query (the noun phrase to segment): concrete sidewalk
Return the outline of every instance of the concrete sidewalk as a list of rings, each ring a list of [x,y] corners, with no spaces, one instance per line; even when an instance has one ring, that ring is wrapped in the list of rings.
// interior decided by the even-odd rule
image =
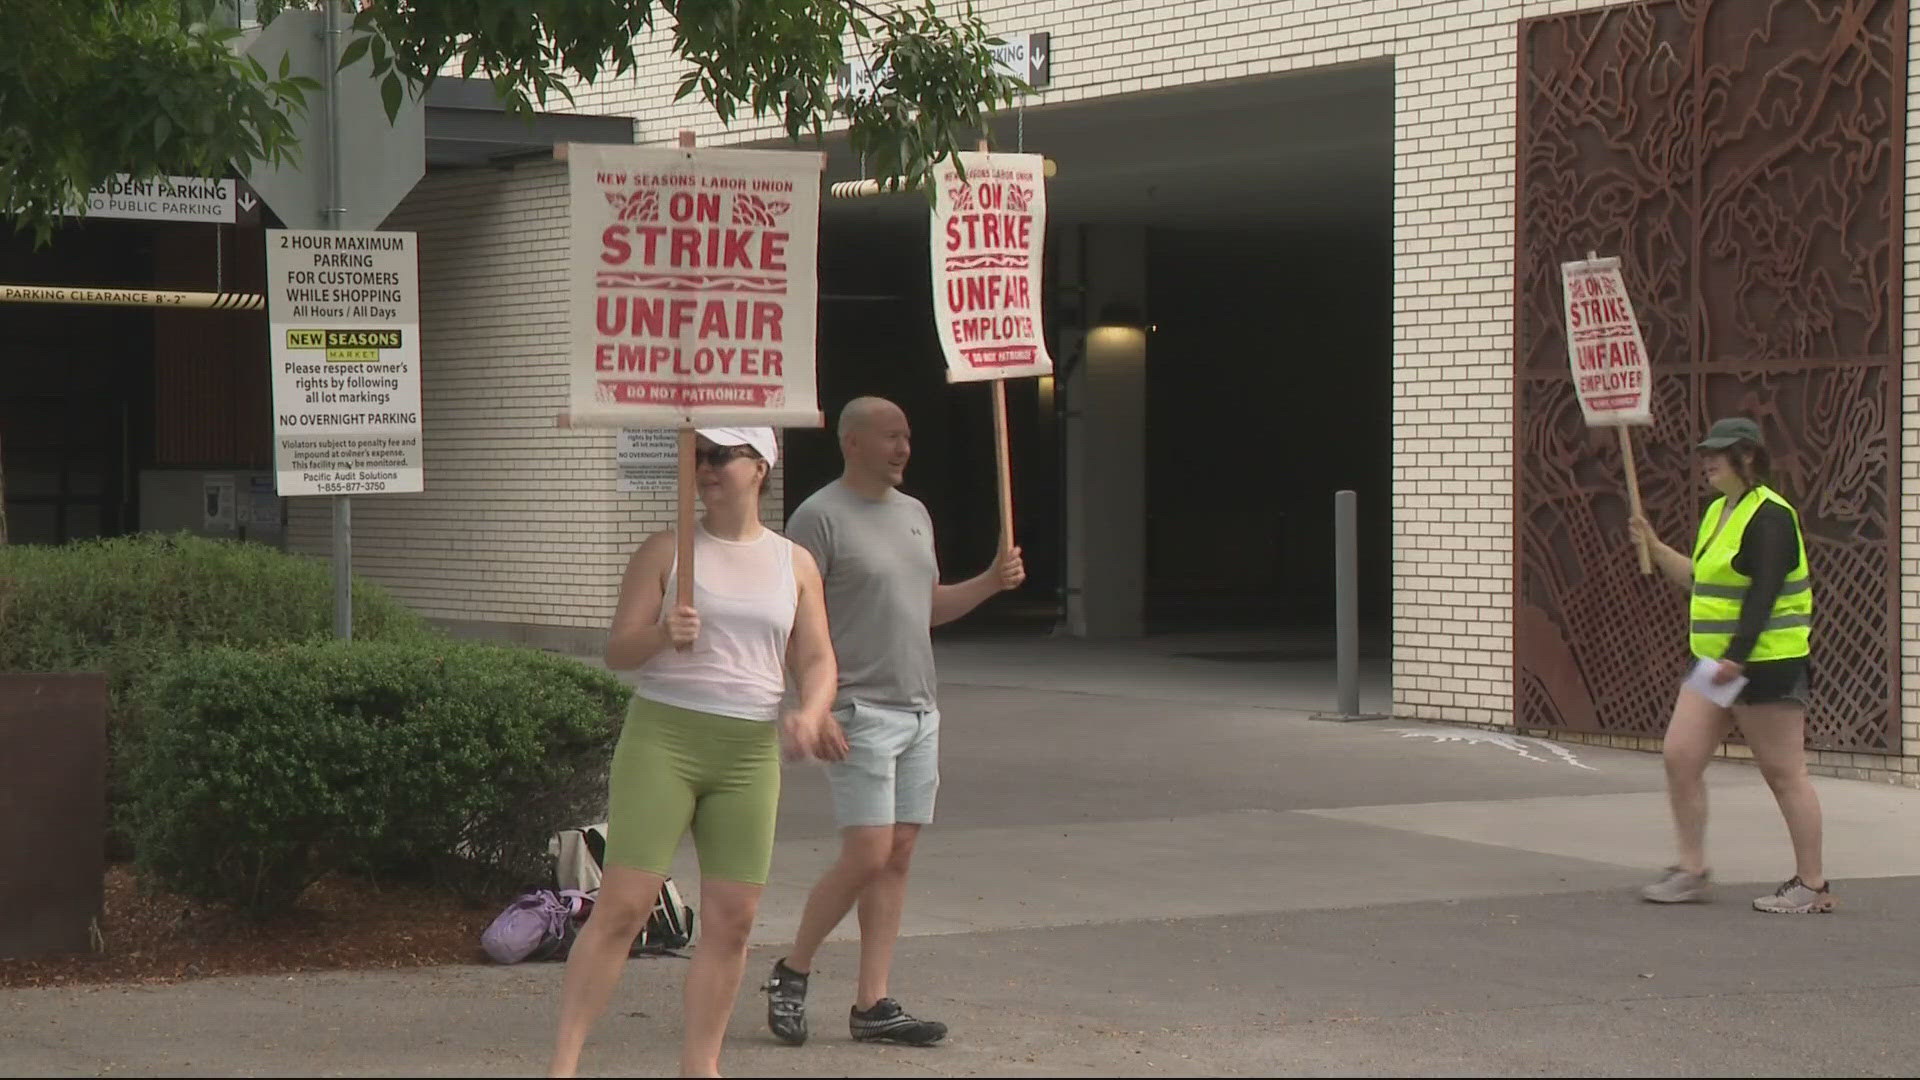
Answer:
[[[1721,903],[1675,910],[1638,904],[1632,891],[1667,859],[1668,829],[1658,758],[1408,722],[1333,724],[1305,719],[1331,697],[1330,664],[1193,660],[1206,642],[1150,642],[1119,648],[1027,639],[943,643],[945,757],[940,824],[923,838],[894,991],[912,1009],[954,1025],[948,1045],[921,1051],[852,1046],[843,1023],[855,958],[849,926],[824,952],[814,990],[815,1042],[798,1051],[772,1044],[761,1025],[762,998],[743,993],[725,1065],[736,1075],[1521,1075],[1898,1074],[1920,1059],[1920,931],[1920,791],[1820,779],[1841,914],[1798,918],[1759,916],[1746,903],[1792,872],[1784,832],[1757,773],[1744,765],[1714,765],[1714,856]],[[0,1067],[40,1074],[511,1075],[542,1069],[561,969],[537,965],[210,980],[170,987],[19,991],[0,994]],[[805,891],[836,849],[823,779],[805,766],[789,770],[778,848],[748,982],[757,982],[794,926]],[[680,959],[637,960],[585,1063],[599,1075],[670,1074],[675,1062]]]

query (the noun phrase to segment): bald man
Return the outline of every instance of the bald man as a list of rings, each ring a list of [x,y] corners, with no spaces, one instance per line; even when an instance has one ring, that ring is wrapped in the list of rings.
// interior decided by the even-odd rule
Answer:
[[[849,748],[846,758],[826,767],[843,842],[839,858],[810,893],[792,951],[775,965],[767,987],[769,1028],[792,1046],[806,1042],[805,995],[816,951],[857,902],[861,935],[859,980],[849,1025],[854,1040],[930,1046],[946,1036],[946,1025],[909,1015],[888,993],[888,977],[905,901],[908,870],[918,832],[932,820],[938,783],[938,722],[930,628],[962,617],[998,592],[1018,587],[1025,579],[1018,548],[1002,550],[986,573],[955,585],[940,585],[931,520],[923,503],[897,490],[910,456],[911,433],[904,411],[885,399],[864,397],[847,404],[838,423],[844,475],[805,500],[789,518],[788,536],[813,554],[822,572],[832,640],[840,666],[834,717],[843,727]]]

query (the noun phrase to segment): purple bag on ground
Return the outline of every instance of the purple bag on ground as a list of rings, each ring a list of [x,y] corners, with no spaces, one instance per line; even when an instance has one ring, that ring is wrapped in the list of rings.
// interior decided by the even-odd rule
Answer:
[[[542,889],[523,894],[507,907],[482,934],[482,945],[488,956],[497,963],[510,964],[530,960],[560,959],[567,955],[578,932],[578,924],[591,906],[591,899],[582,891]]]

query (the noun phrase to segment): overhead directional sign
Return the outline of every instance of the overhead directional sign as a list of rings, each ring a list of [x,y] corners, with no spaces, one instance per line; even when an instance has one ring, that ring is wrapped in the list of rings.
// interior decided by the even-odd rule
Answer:
[[[91,218],[194,222],[248,226],[259,226],[262,201],[244,181],[166,175],[136,181],[121,173],[88,194],[85,216]],[[68,210],[66,216],[80,216],[76,210]]]
[[[1050,33],[1043,31],[1009,35],[1004,38],[1005,44],[991,48],[1001,72],[1021,79],[1036,89],[1046,87],[1050,80]]]
[[[237,224],[248,226],[258,226],[260,222],[262,203],[258,195],[245,181],[236,181],[235,190],[235,219]]]
[[[342,216],[335,228],[370,229],[378,227],[425,173],[425,111],[422,101],[404,95],[397,117],[389,123],[369,58],[362,57],[338,73]],[[292,118],[299,149],[296,159],[275,166],[255,162],[246,180],[290,229],[325,227],[329,158],[326,91],[309,92],[305,114]],[[288,58],[290,74],[304,75],[324,85],[333,62],[326,54],[323,12],[285,9],[264,28],[244,51],[273,73],[284,56]],[[343,51],[355,35],[344,31],[339,37]]]
[[[235,222],[235,188],[233,180],[175,176],[156,176],[134,181],[126,174],[120,174],[88,193],[85,216],[93,218],[203,222],[230,224]]]
[[[1050,32],[1041,31],[998,35],[1004,44],[988,47],[995,60],[995,69],[1002,74],[1023,80],[1031,87],[1038,89],[1049,85],[1051,55]],[[869,97],[874,93],[876,84],[885,79],[888,66],[857,59],[851,63],[843,64],[836,74],[836,88],[841,95],[857,98]]]

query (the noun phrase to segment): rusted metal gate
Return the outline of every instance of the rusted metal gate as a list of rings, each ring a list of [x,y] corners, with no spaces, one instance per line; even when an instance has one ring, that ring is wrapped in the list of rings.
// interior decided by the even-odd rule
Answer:
[[[1777,484],[1802,511],[1817,601],[1810,744],[1824,749],[1898,751],[1898,532],[1903,160],[1907,45],[1906,0],[1668,0],[1526,20],[1520,25],[1516,273],[1516,703],[1520,728],[1658,735],[1686,666],[1685,597],[1656,578],[1640,576],[1628,542],[1617,440],[1585,428],[1567,370],[1558,264],[1591,250],[1620,255],[1654,365],[1656,427],[1636,431],[1647,515],[1670,544],[1691,538],[1707,498],[1690,448],[1714,416],[1744,413],[1760,421],[1773,454]]]

